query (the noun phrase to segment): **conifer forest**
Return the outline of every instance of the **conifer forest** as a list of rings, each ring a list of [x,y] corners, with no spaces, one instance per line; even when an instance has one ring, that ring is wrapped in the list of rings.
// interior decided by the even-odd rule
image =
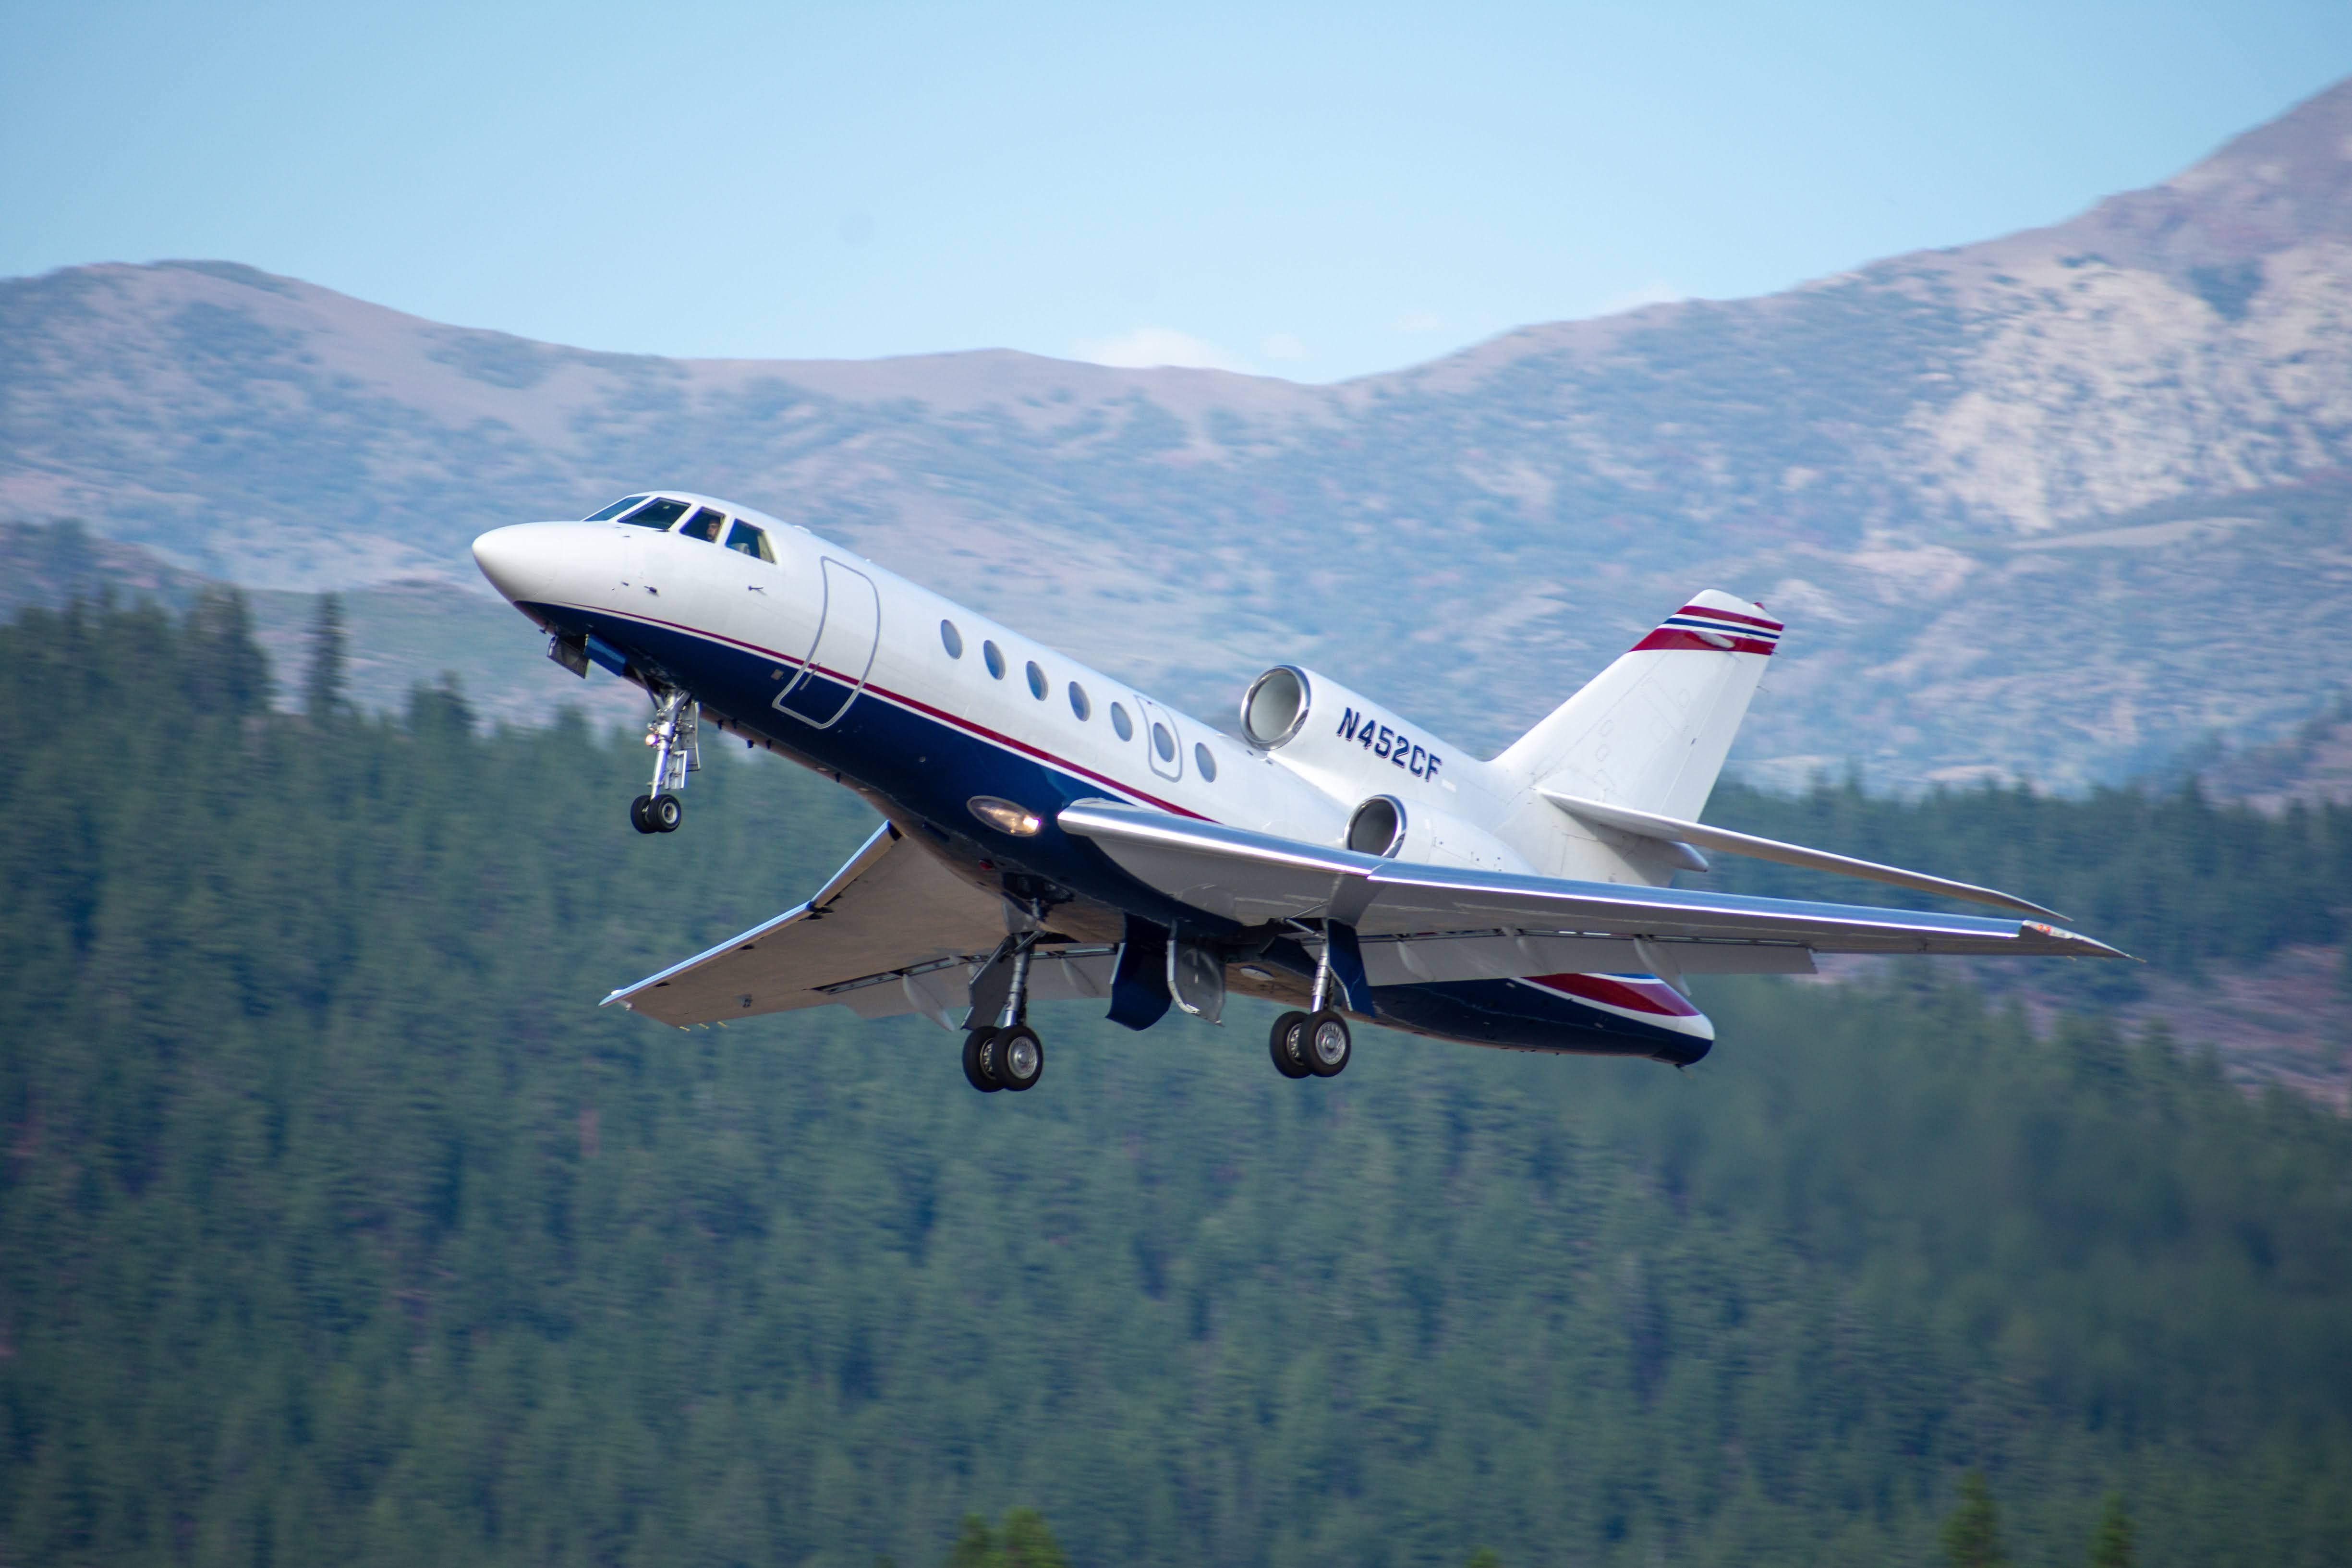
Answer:
[[[679,1033],[595,1005],[607,992],[799,902],[871,828],[854,796],[776,758],[709,754],[682,833],[645,838],[624,820],[643,749],[574,715],[537,729],[486,726],[446,682],[379,716],[344,700],[331,614],[306,671],[268,668],[236,596],[213,592],[181,613],[109,602],[21,613],[0,643],[0,1563],[13,1564],[2352,1564],[2352,1124],[2306,1099],[2232,1088],[2204,1042],[2113,1021],[2139,971],[2110,964],[2043,1014],[1964,972],[1895,965],[1855,982],[1700,981],[1720,1041],[1697,1068],[1480,1051],[1365,1028],[1344,1077],[1292,1084],[1269,1069],[1258,1009],[1130,1035],[1074,1003],[1052,1008],[1053,1069],[1037,1093],[981,1097],[964,1086],[952,1037],[919,1019],[866,1026],[837,1007]],[[2294,943],[2344,942],[2352,809],[2259,813],[2173,787],[2053,797],[2002,786],[1895,799],[1830,782],[1795,797],[1726,785],[1712,821],[2026,892],[2168,973],[2195,975]],[[1717,886],[1886,902],[1909,894],[1721,861]]]

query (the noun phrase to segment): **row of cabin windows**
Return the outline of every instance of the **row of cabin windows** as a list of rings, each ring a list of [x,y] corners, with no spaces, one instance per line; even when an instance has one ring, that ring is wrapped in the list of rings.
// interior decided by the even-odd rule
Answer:
[[[671,499],[640,495],[624,498],[589,517],[586,521],[618,521],[667,532],[684,516],[687,521],[676,529],[679,534],[709,542],[719,542],[723,534],[726,548],[772,563],[776,561],[763,531],[741,520],[735,520],[730,528],[728,515],[719,509]]]
[[[1168,725],[1155,721],[1151,725],[1151,744],[1163,762],[1173,761],[1178,748]],[[1111,725],[1120,742],[1129,742],[1135,737],[1135,725],[1124,706],[1114,700],[1108,711]],[[992,640],[982,640],[982,660],[992,679],[1003,679],[1009,667],[1002,651]],[[1083,722],[1092,719],[1091,700],[1082,686],[1074,680],[1067,683],[1067,699],[1074,715]],[[1034,699],[1046,700],[1051,683],[1040,665],[1032,659],[1024,665],[1025,680]],[[961,659],[964,650],[963,637],[951,620],[942,619],[939,629],[944,649],[951,658]],[[1213,754],[1204,743],[1195,743],[1193,762],[1204,781],[1213,782],[1218,773]]]

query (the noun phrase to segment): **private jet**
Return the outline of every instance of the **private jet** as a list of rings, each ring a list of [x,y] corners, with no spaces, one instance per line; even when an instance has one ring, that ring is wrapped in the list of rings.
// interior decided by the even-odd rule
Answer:
[[[1233,729],[1220,729],[789,522],[704,494],[665,489],[625,496],[583,520],[520,523],[483,533],[472,552],[489,583],[549,637],[548,656],[578,677],[600,668],[647,695],[651,782],[628,810],[639,833],[676,832],[706,729],[798,762],[857,794],[883,818],[870,839],[805,903],[607,996],[604,1003],[679,1028],[835,1004],[869,1019],[916,1013],[961,1035],[962,1070],[974,1089],[1027,1091],[1041,1080],[1046,1055],[1031,1004],[1093,999],[1126,1028],[1147,1029],[1172,1010],[1214,1025],[1234,993],[1276,1004],[1268,1055],[1286,1079],[1331,1078],[1347,1068],[1358,1024],[1485,1047],[1698,1062],[1715,1030],[1689,996],[1696,974],[1808,974],[1821,953],[2122,957],[2040,906],[2002,891],[1710,826],[1698,820],[1783,626],[1759,605],[1716,589],[1696,594],[1517,742],[1485,760],[1312,668],[1279,663],[1247,683]],[[1732,895],[1671,886],[1711,853],[1758,857],[2003,910],[1998,918]]]

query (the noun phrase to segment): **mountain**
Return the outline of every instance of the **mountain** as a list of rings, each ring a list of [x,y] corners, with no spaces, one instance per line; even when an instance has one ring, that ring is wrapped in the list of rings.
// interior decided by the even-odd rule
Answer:
[[[1263,664],[1294,658],[1330,670],[1472,747],[1507,741],[1693,588],[1712,583],[1760,598],[1792,623],[1783,656],[1734,759],[1752,777],[1782,784],[1853,763],[1889,784],[2015,773],[2065,786],[2128,775],[2210,738],[2251,747],[2291,732],[2352,677],[2352,646],[2332,633],[2352,605],[2352,81],[2327,90],[2158,187],[2115,196],[2065,225],[1893,258],[1762,299],[1655,305],[1612,318],[1528,327],[1428,364],[1322,388],[1204,370],[1118,370],[997,351],[861,362],[679,361],[581,351],[429,322],[225,262],[86,267],[0,284],[0,518],[82,518],[96,536],[147,547],[179,567],[278,590],[423,578],[478,597],[464,545],[488,525],[583,510],[647,483],[689,483],[787,516],[1214,716]],[[522,705],[577,692],[517,626],[506,679]]]

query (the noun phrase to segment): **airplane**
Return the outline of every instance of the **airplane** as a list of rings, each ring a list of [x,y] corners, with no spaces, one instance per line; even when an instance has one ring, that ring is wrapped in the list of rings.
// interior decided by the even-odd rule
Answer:
[[[1141,1031],[1174,1010],[1215,1024],[1233,994],[1277,1003],[1268,1055],[1286,1079],[1333,1078],[1350,1063],[1354,1023],[1477,1047],[1696,1063],[1712,1048],[1714,1026],[1690,999],[1692,975],[1811,973],[1823,952],[2124,957],[2036,903],[1990,889],[1730,831],[1697,821],[1784,626],[1759,605],[1717,589],[1696,593],[1514,743],[1484,760],[1319,672],[1277,663],[1246,685],[1234,730],[1220,730],[792,523],[705,494],[666,489],[631,494],[581,520],[529,522],[488,531],[471,547],[488,583],[549,637],[549,657],[583,679],[596,666],[647,693],[651,780],[628,814],[640,833],[677,831],[705,726],[808,767],[860,795],[884,820],[847,863],[802,905],[607,996],[604,1003],[679,1028],[834,1004],[868,1019],[915,1014],[961,1034],[965,1079],[980,1092],[1034,1089],[1045,1063],[1032,1003],[1092,998],[1118,1024]],[[1772,859],[2003,909],[1996,918],[1724,894],[1671,886],[1677,870],[1705,871],[1707,851]]]

